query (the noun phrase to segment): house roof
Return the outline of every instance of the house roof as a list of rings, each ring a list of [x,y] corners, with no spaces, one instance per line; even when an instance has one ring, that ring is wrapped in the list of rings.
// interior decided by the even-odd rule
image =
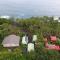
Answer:
[[[2,43],[3,44],[19,44],[20,38],[19,36],[14,35],[10,35],[6,37],[5,37]]]
[[[54,20],[59,20],[59,17],[58,16],[54,16]]]
[[[9,16],[0,16],[0,18],[10,19],[9,18],[11,17]]]

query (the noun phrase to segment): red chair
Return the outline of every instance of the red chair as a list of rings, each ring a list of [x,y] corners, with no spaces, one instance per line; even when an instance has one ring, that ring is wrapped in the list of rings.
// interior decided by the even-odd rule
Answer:
[[[45,47],[50,50],[60,50],[60,46],[54,44],[52,45],[53,44],[48,44],[48,42],[45,42]]]
[[[56,42],[57,38],[56,36],[50,36],[51,42]]]

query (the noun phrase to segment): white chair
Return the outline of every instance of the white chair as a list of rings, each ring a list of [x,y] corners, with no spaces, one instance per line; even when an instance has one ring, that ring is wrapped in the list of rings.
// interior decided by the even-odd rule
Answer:
[[[37,35],[33,35],[33,41],[35,42],[37,39]]]
[[[22,39],[22,44],[27,44],[28,42],[28,37],[27,36],[23,36]]]
[[[34,44],[32,43],[28,43],[27,51],[30,52],[30,51],[34,51]]]

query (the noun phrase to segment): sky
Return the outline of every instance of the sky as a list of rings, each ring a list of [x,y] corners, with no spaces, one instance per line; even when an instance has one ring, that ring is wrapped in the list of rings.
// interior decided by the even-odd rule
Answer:
[[[19,11],[22,16],[25,14],[26,15],[30,15],[28,14],[32,15],[30,14],[35,15],[45,15],[45,14],[49,15],[49,14],[54,15],[55,12],[57,16],[58,15],[60,15],[57,13],[60,13],[60,0],[0,0],[0,15],[7,14],[11,14],[9,15],[14,14],[12,15],[16,14],[14,15],[19,15]],[[29,12],[30,12],[30,13],[29,14]],[[42,13],[41,14],[41,12],[42,12]],[[52,13],[53,14],[51,14],[51,13]]]

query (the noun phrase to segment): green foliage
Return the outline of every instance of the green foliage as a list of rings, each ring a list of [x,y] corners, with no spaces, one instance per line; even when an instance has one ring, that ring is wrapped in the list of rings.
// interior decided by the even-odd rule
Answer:
[[[60,39],[58,38],[56,42],[57,45],[60,45]]]
[[[53,20],[53,17],[43,16],[45,17],[34,17],[23,19],[19,19],[19,18],[14,21],[14,19],[12,18],[8,20],[6,19],[0,19],[0,60],[60,60],[60,52],[52,50],[49,50],[45,49],[44,45],[43,38],[44,33],[48,33],[48,31],[51,35],[55,35],[59,37],[60,37],[60,23],[58,23],[58,22]],[[35,47],[35,51],[33,52],[29,52],[31,53],[24,52],[24,49],[28,47],[25,45],[20,44],[20,47],[17,48],[12,51],[14,52],[8,52],[8,49],[7,48],[3,48],[1,44],[5,36],[9,35],[10,34],[15,34],[20,36],[21,37],[26,34],[30,34],[31,35],[36,34],[38,37],[37,42],[36,40],[37,45]],[[60,40],[59,40],[55,43],[58,45],[60,45]]]

